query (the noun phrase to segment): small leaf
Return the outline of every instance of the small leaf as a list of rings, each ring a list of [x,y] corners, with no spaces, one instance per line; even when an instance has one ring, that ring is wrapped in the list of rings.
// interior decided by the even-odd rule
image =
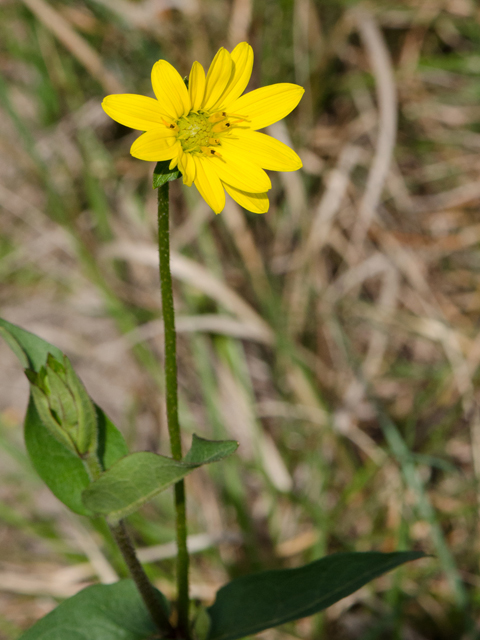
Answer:
[[[194,436],[191,449],[181,462],[173,459],[150,452],[137,452],[122,458],[117,462],[97,480],[89,485],[83,493],[83,503],[90,510],[99,514],[108,515],[112,522],[125,517],[135,511],[158,494],[180,480],[196,468],[202,465],[220,460],[233,453],[239,445],[233,441],[210,441]]]
[[[397,552],[391,553],[365,552],[363,553],[341,553],[330,555],[299,568],[263,572],[238,578],[227,584],[218,591],[214,604],[207,610],[210,616],[211,624],[208,640],[234,640],[301,618],[315,614],[354,592],[373,579],[406,562],[425,557],[422,552]]]
[[[166,183],[172,181],[176,179],[181,175],[180,171],[176,168],[172,170],[169,170],[170,160],[156,162],[156,166],[154,170],[153,179],[153,188],[156,189],[162,186]]]
[[[213,441],[205,439],[193,434],[192,445],[190,449],[183,459],[184,463],[195,466],[195,467],[218,461],[233,454],[239,446],[237,441]]]
[[[85,488],[82,497],[84,505],[90,510],[98,514],[110,515],[112,522],[123,518],[132,513],[156,495],[181,479],[194,468],[175,460],[149,452],[137,452],[124,457],[116,463],[98,479]]]
[[[85,508],[81,500],[81,494],[90,482],[88,475],[81,460],[53,436],[41,420],[31,396],[24,425],[26,447],[32,462],[38,474],[56,496],[73,511],[81,515],[92,516],[92,512]],[[28,366],[37,373],[46,365],[49,353],[59,360],[63,360],[63,353],[55,346],[27,331],[0,318],[0,334],[7,342],[24,367]],[[128,454],[126,443],[122,435],[99,407],[95,406],[98,425],[98,437],[97,452],[104,468],[107,469],[120,458]]]
[[[62,603],[55,609],[35,624],[21,636],[20,640],[65,640],[70,637],[79,640],[149,640],[157,636],[158,632],[132,580],[123,580],[111,585],[92,585]],[[159,591],[159,598],[168,614],[168,603]]]

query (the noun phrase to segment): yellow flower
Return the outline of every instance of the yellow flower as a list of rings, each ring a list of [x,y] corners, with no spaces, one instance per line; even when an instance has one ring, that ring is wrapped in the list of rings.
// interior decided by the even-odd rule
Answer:
[[[225,190],[243,207],[255,213],[265,213],[269,206],[267,192],[272,186],[265,170],[290,171],[299,169],[302,165],[300,158],[291,148],[269,136],[257,131],[283,118],[296,107],[304,92],[303,88],[295,84],[282,83],[260,88],[241,96],[250,79],[253,63],[253,50],[247,42],[238,44],[231,53],[221,47],[213,60],[206,76],[203,67],[197,62],[193,63],[189,77],[188,90],[180,74],[166,60],[159,60],[152,69],[151,79],[156,99],[132,94],[107,95],[102,104],[103,108],[110,117],[123,125],[145,132],[132,144],[131,153],[134,157],[148,161],[170,161],[170,170],[177,166],[183,176],[183,183],[190,186],[194,183],[203,198],[216,213],[221,213],[225,204]]]

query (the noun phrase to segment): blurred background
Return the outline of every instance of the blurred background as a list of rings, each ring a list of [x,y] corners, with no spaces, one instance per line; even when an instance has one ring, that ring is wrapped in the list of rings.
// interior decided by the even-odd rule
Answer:
[[[422,549],[432,557],[407,565],[367,586],[320,615],[261,634],[262,639],[349,640],[469,640],[479,637],[479,537],[480,411],[478,407],[480,282],[480,10],[474,0],[379,0],[367,4],[327,0],[0,0],[0,315],[56,344],[69,355],[92,396],[124,433],[132,450],[169,451],[163,404],[161,312],[157,269],[155,193],[150,185],[154,165],[131,158],[128,149],[138,134],[111,121],[99,107],[105,94],[124,92],[152,95],[149,72],[156,59],[166,58],[186,76],[194,59],[207,66],[218,48],[249,40],[256,56],[250,89],[281,81],[304,85],[306,94],[295,112],[267,132],[295,147],[305,164],[299,173],[272,174],[271,211],[259,217],[231,203],[216,217],[193,188],[172,183],[172,261],[177,311],[181,421],[187,447],[192,433],[241,441],[237,456],[187,477],[192,556],[192,596],[207,604],[227,579],[260,569],[296,566],[335,551]],[[0,639],[12,640],[60,601],[95,581],[110,583],[125,574],[120,559],[97,526],[68,512],[41,483],[26,457],[21,430],[29,390],[21,368],[4,343],[0,345]],[[173,505],[168,491],[128,520],[152,580],[169,596],[173,596]]]

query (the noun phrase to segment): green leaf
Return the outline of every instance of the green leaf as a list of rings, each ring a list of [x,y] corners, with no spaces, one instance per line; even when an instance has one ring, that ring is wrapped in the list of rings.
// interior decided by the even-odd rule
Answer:
[[[81,459],[70,450],[60,443],[44,425],[41,420],[32,398],[30,398],[24,424],[24,432],[26,447],[33,466],[41,478],[47,485],[57,498],[78,515],[93,516],[92,512],[85,508],[81,500],[82,491],[89,485],[90,481],[88,474]]]
[[[238,578],[227,584],[218,591],[214,604],[207,610],[210,616],[211,624],[208,640],[235,640],[287,622],[315,614],[354,592],[373,579],[406,562],[424,557],[423,552],[397,552],[391,553],[365,552],[363,553],[341,553],[330,555],[299,568],[263,572]]]
[[[98,436],[97,453],[104,469],[108,469],[116,462],[120,459],[129,454],[128,448],[122,433],[115,426],[101,408],[95,405],[97,413],[98,427]]]
[[[56,497],[68,507],[77,514],[91,517],[96,515],[84,506],[81,498],[82,492],[90,485],[90,479],[81,459],[60,443],[42,423],[32,399],[30,399],[24,425],[24,431],[26,447],[34,468]],[[103,466],[107,469],[118,460],[129,453],[123,436],[99,407],[95,406],[97,411],[98,429],[98,454]]]
[[[238,448],[238,442],[234,441],[213,441],[205,439],[193,434],[192,444],[190,449],[183,459],[182,463],[197,467],[206,464],[212,463],[223,459],[233,454]]]
[[[92,512],[83,505],[81,495],[90,482],[88,475],[81,460],[77,456],[58,441],[41,421],[31,396],[23,426],[27,451],[38,474],[56,496],[73,511],[81,515],[92,516]],[[0,333],[22,364],[37,372],[45,365],[49,354],[63,360],[63,354],[58,348],[44,340],[0,318]],[[107,469],[120,458],[129,453],[123,436],[99,407],[95,405],[98,424],[98,439],[97,452],[104,468]]]
[[[0,318],[0,327],[4,330],[0,333],[4,337],[6,332],[10,336],[10,340],[6,340],[12,350],[19,358],[22,365],[25,369],[25,360],[18,351],[18,347],[23,352],[28,361],[29,366],[35,371],[39,373],[40,368],[46,364],[48,353],[49,353],[62,360],[63,355],[60,349],[31,333],[23,329]],[[11,340],[13,338],[17,345],[17,350],[13,348]]]
[[[0,335],[6,342],[14,354],[18,358],[24,369],[28,368],[30,364],[28,359],[20,344],[11,333],[0,324]]]
[[[176,168],[172,170],[169,169],[170,161],[170,160],[157,162],[156,166],[154,170],[153,179],[153,188],[156,189],[160,187],[166,183],[172,181],[176,179],[181,175],[180,171]]]
[[[83,503],[90,510],[99,514],[108,515],[112,522],[125,517],[135,511],[158,494],[180,480],[193,470],[202,465],[220,460],[232,454],[239,447],[236,441],[208,441],[194,435],[191,449],[181,462],[173,459],[150,452],[137,452],[122,458],[117,462],[97,480],[89,485],[83,493]]]
[[[91,585],[62,603],[23,634],[20,640],[98,640],[152,640],[158,632],[132,580],[123,580],[111,585]],[[159,591],[160,600],[168,614],[168,603]]]

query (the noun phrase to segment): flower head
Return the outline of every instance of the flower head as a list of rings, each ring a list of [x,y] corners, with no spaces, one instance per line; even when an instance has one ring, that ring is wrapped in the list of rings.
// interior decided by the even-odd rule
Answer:
[[[159,60],[153,67],[151,77],[156,99],[132,94],[109,95],[103,100],[102,107],[109,116],[123,125],[145,132],[132,144],[131,153],[134,157],[148,161],[170,161],[170,169],[178,167],[187,186],[195,185],[203,198],[216,213],[220,213],[225,206],[225,190],[244,208],[257,213],[267,212],[269,204],[267,192],[272,186],[265,170],[290,171],[299,169],[303,164],[297,154],[286,145],[258,131],[286,116],[296,107],[304,92],[303,88],[295,84],[282,83],[260,88],[241,96],[250,79],[253,63],[253,50],[246,42],[238,44],[231,53],[222,47],[217,53],[206,75],[202,65],[194,61],[188,80],[188,88],[179,73],[166,60]]]

